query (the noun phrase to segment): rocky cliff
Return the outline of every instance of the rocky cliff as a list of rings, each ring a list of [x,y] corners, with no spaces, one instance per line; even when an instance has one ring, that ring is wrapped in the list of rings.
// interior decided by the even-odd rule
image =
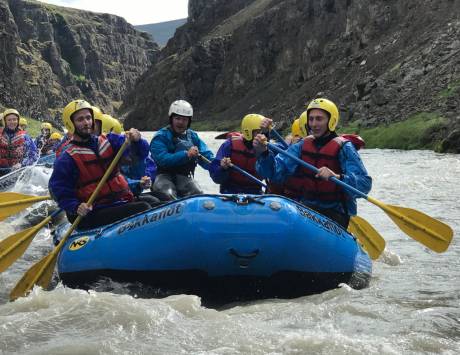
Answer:
[[[5,107],[15,107],[23,114],[34,118],[49,119],[59,115],[60,109],[72,99],[82,98],[111,112],[119,106],[126,91],[132,89],[136,80],[156,59],[158,48],[149,35],[137,31],[121,17],[105,14],[100,14],[49,5],[33,1],[13,0],[8,1],[2,0],[0,4],[0,70],[2,77],[0,83],[0,104]]]
[[[341,108],[342,123],[352,123],[364,127],[380,125],[405,120],[412,115],[422,112],[435,112],[444,118],[445,124],[433,132],[433,139],[446,139],[459,124],[460,82],[460,0],[373,0],[234,0],[189,0],[189,22],[176,31],[176,35],[161,52],[159,61],[147,71],[125,100],[122,108],[128,124],[144,129],[156,129],[165,123],[169,103],[179,97],[189,99],[196,109],[195,122],[204,121],[224,129],[223,121],[233,127],[247,112],[258,112],[272,117],[278,121],[290,121],[303,110],[309,100],[319,95],[328,97],[337,102]]]

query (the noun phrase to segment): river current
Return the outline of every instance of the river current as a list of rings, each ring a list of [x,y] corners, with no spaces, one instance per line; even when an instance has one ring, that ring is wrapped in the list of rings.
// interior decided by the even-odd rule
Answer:
[[[36,289],[26,298],[8,303],[8,293],[28,268],[51,250],[50,230],[46,228],[39,232],[24,256],[0,276],[0,354],[308,354],[460,354],[460,215],[458,205],[460,198],[460,155],[439,154],[429,151],[407,151],[371,149],[359,151],[373,181],[373,189],[369,195],[385,203],[417,209],[450,225],[454,230],[454,241],[445,253],[437,254],[404,234],[381,209],[364,200],[359,201],[359,215],[367,219],[387,241],[386,251],[375,263],[370,287],[357,291],[346,286],[320,294],[291,300],[266,300],[242,304],[234,304],[219,310],[202,307],[199,297],[191,295],[179,295],[161,299],[142,299],[127,294],[125,285],[113,283],[111,292],[72,290],[59,284],[51,291]],[[0,240],[29,226],[23,213],[0,223]],[[206,173],[198,167],[196,176],[205,192],[219,192]],[[27,182],[20,186],[20,192],[30,193],[32,187],[37,194],[46,187],[41,180]],[[200,134],[215,153],[223,141],[214,139],[216,131]]]

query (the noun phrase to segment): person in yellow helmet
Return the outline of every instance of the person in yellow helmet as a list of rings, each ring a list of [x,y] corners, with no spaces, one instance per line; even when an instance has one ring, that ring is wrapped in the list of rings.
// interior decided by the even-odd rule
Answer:
[[[289,145],[297,143],[299,141],[305,136],[300,129],[300,123],[299,125],[300,117],[293,121],[290,134],[285,138],[285,142]],[[302,113],[306,115],[306,112]]]
[[[371,190],[372,180],[365,168],[358,153],[351,141],[337,135],[336,128],[339,122],[339,112],[336,105],[330,100],[323,98],[319,98],[310,102],[307,108],[306,113],[299,121],[300,129],[306,137],[297,143],[290,146],[287,152],[318,168],[317,175],[281,153],[276,155],[267,149],[265,136],[257,135],[254,140],[254,146],[259,155],[256,168],[261,176],[272,179],[276,182],[284,184],[286,194],[313,209],[336,221],[346,229],[351,216],[357,213],[356,197],[328,179],[334,177],[367,194]]]
[[[232,163],[246,171],[260,180],[260,178],[255,170],[256,156],[253,147],[253,137],[258,134],[263,132],[268,133],[268,128],[271,120],[259,114],[249,114],[244,116],[241,123],[241,134],[230,136],[220,147],[209,169],[210,175],[214,182],[220,185],[220,192],[228,194],[242,193],[257,194],[262,194],[262,186],[235,170],[230,168]]]
[[[26,118],[21,117],[20,116],[19,125],[20,130],[26,131],[28,126],[28,122]]]
[[[127,138],[131,145],[124,154],[126,155],[131,153],[139,159],[144,159],[149,154],[149,146],[147,141],[141,138],[140,132],[132,127],[124,136],[112,133],[99,135],[94,134],[95,120],[93,116],[93,107],[87,102],[83,100],[74,100],[63,109],[63,119],[65,127],[72,135],[72,139],[65,150],[54,163],[54,168],[49,183],[50,192],[61,208],[65,210],[68,220],[72,222],[79,216],[83,217],[78,227],[80,229],[87,229],[109,224],[123,218],[150,208],[148,203],[141,201],[134,201],[134,196],[130,190],[127,181],[121,174],[118,166],[102,187],[93,206],[86,203],[118,151]]]
[[[38,151],[31,137],[24,131],[19,128],[20,113],[14,109],[8,109],[3,112],[3,123],[4,127],[0,129],[0,176],[9,173],[10,171],[18,169],[24,166],[32,165],[38,158]]]
[[[41,156],[43,156],[51,153],[53,149],[53,144],[49,142],[51,134],[51,132],[53,128],[50,122],[43,122],[41,125],[41,133],[40,135],[36,137],[35,142],[36,145],[39,150]]]
[[[50,136],[47,142],[47,146],[50,148],[44,148],[42,149],[43,153],[41,154],[42,156],[52,154],[54,153],[57,147],[60,143],[63,137],[59,132],[53,132]]]

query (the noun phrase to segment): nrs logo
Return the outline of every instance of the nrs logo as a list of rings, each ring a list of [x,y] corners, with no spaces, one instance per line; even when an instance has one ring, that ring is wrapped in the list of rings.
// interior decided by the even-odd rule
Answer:
[[[68,249],[71,251],[74,251],[78,250],[86,245],[90,238],[87,236],[79,238],[78,239],[74,241],[70,244]]]

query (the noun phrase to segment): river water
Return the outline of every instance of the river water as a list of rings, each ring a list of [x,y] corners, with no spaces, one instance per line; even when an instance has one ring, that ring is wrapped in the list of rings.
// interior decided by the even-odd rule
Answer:
[[[459,354],[460,350],[460,217],[458,205],[460,198],[460,156],[422,151],[361,150],[361,156],[374,180],[371,196],[385,203],[414,208],[449,224],[454,230],[454,239],[447,252],[440,254],[431,251],[401,232],[383,211],[366,201],[359,201],[359,214],[370,222],[387,240],[387,248],[382,258],[375,262],[370,288],[357,291],[346,286],[320,294],[291,300],[266,300],[245,304],[237,304],[218,310],[202,307],[198,297],[191,295],[179,295],[161,299],[139,299],[126,294],[124,285],[113,284],[113,292],[84,291],[68,289],[59,284],[52,292],[35,289],[29,297],[8,303],[8,294],[19,278],[32,264],[51,250],[51,237],[48,228],[39,233],[25,255],[0,277],[0,354],[271,354]],[[24,227],[25,220],[20,216],[0,223],[1,239]],[[198,168],[197,177],[206,192],[218,191],[205,172]],[[223,141],[214,140],[215,131],[201,134],[214,152]]]

